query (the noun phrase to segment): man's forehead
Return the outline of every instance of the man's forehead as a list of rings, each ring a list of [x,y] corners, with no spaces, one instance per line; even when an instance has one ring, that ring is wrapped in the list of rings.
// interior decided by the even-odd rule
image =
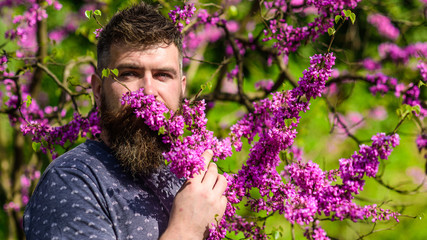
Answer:
[[[110,53],[108,57],[108,66],[112,67],[112,65],[116,65],[118,60],[120,63],[128,58],[133,58],[145,55],[153,55],[153,57],[159,56],[158,54],[166,56],[168,60],[162,60],[161,62],[167,62],[171,63],[169,60],[176,59],[177,68],[181,68],[181,57],[179,53],[178,48],[173,44],[168,44],[170,45],[165,44],[149,45],[140,45],[136,46],[128,45],[121,46],[123,45],[114,44],[116,45],[111,45],[110,49]]]
[[[169,44],[163,43],[153,44],[149,45],[139,44],[133,44],[119,43],[115,43],[110,46],[110,52],[113,52],[117,50],[118,52],[131,51],[144,51],[142,52],[148,51],[152,51],[161,48],[166,48],[171,47],[178,51],[178,49],[175,45],[174,43]]]

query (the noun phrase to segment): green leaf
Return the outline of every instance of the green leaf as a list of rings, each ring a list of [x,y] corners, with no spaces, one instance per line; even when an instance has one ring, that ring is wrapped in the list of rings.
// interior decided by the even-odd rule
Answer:
[[[111,72],[117,77],[119,73],[118,69],[112,69]]]
[[[286,159],[291,160],[295,159],[294,158],[294,153],[292,152],[286,152],[285,156],[286,154]]]
[[[293,120],[291,119],[285,119],[285,123],[286,127],[292,126],[291,125],[293,122]]]
[[[94,15],[101,16],[101,11],[97,9],[97,10],[94,11]]]
[[[396,110],[397,117],[398,116],[401,120],[402,116],[401,118],[402,114],[402,110],[400,108]]]
[[[28,94],[26,102],[26,106],[27,108],[31,105],[32,101],[31,95],[30,97]]]
[[[166,119],[167,120],[168,120],[172,117],[171,116],[170,112],[166,112],[163,114]]]
[[[41,143],[39,142],[32,142],[32,149],[36,152],[40,149],[41,145]]]
[[[416,105],[412,107],[412,111],[414,111],[418,116],[420,114],[421,108],[420,110],[420,105]]]
[[[396,112],[399,118],[402,119],[406,117],[408,120],[412,119],[413,113],[420,114],[421,109],[419,105],[411,106],[407,104],[405,104],[400,107],[400,108],[396,110]]]
[[[164,135],[166,131],[165,127],[163,126],[159,128],[158,135]]]
[[[328,28],[328,32],[329,36],[331,36],[335,34],[336,30],[332,27],[330,28]]]
[[[86,53],[86,55],[90,57],[95,58],[95,55],[93,51],[87,50]]]
[[[45,64],[50,60],[51,60],[51,57],[49,56],[45,56],[47,57],[44,57],[42,61],[44,65]]]
[[[110,73],[110,69],[103,69],[102,72],[102,78],[107,77],[109,77]]]
[[[85,11],[85,15],[89,20],[91,18],[93,11],[91,10],[87,10]]]
[[[210,81],[206,83],[209,90],[213,89],[212,88],[212,81],[211,83]]]
[[[238,14],[238,10],[236,6],[232,5],[229,7],[229,13],[231,17],[236,17]]]
[[[351,10],[343,10],[343,12],[346,17],[350,17],[350,16],[352,12]]]
[[[352,24],[354,24],[356,19],[356,16],[353,12],[352,14],[351,12],[350,17]]]
[[[282,233],[279,231],[276,230],[272,232],[273,238],[274,239],[276,240],[280,238],[281,236],[282,238]]]
[[[79,79],[74,76],[69,76],[66,80],[72,85],[78,85],[79,83]]]
[[[421,79],[418,84],[418,87],[421,88],[423,86],[427,86],[426,82],[425,84]]]
[[[341,15],[337,15],[336,17],[335,15],[335,23],[337,24],[339,21],[340,20],[342,19]]]

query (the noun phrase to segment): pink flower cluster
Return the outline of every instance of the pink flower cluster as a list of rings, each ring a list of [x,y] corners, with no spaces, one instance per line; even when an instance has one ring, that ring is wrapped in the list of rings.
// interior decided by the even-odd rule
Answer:
[[[63,147],[68,143],[73,143],[77,140],[79,136],[84,137],[90,137],[86,134],[90,133],[93,137],[101,132],[99,124],[99,119],[98,115],[96,111],[90,113],[87,117],[83,117],[79,114],[75,114],[73,120],[63,126],[55,127],[50,126],[47,122],[47,120],[31,120],[27,123],[21,124],[21,132],[25,135],[30,134],[33,136],[32,141],[37,143],[41,143],[40,148],[44,154],[51,153],[54,160],[57,156],[55,149],[55,145],[59,145]]]
[[[409,46],[404,47],[400,47],[395,44],[391,43],[383,43],[378,46],[378,51],[381,58],[384,59],[388,58],[392,60],[396,64],[401,63],[405,64],[408,63],[408,62],[411,57],[422,58],[426,56],[427,56],[427,42],[418,42],[418,43],[407,45]]]
[[[362,62],[363,67],[368,70],[371,71],[373,71],[381,69],[381,67],[382,67],[380,63],[370,58],[365,58]]]
[[[379,34],[391,40],[396,40],[399,36],[400,33],[398,28],[395,27],[391,22],[389,18],[381,14],[377,13],[376,14],[372,14],[368,16],[368,22],[373,25],[377,29]]]
[[[205,102],[202,101],[192,104],[186,99],[179,112],[175,113],[167,108],[163,103],[156,101],[154,96],[150,95],[144,95],[143,89],[133,92],[124,94],[122,98],[122,105],[128,105],[133,108],[136,116],[144,119],[145,124],[155,131],[161,130],[163,137],[163,142],[171,144],[171,149],[163,154],[170,167],[171,171],[179,177],[191,178],[196,173],[205,168],[202,154],[205,150],[210,149],[214,152],[214,162],[219,158],[224,159],[232,154],[231,143],[229,138],[219,140],[213,136],[213,132],[206,129]]]
[[[178,7],[180,6],[175,6],[175,10],[171,10],[169,13],[169,17],[170,17],[173,23],[177,24],[177,25],[178,28],[181,32],[184,26],[182,22],[180,21],[184,21],[187,25],[188,24],[190,23],[190,19],[193,15],[196,10],[194,4],[184,4],[184,7],[182,8]]]
[[[40,171],[36,170],[35,167],[31,167],[33,168],[27,168],[24,173],[20,178],[20,187],[21,197],[20,202],[16,202],[10,201],[12,202],[5,203],[3,207],[5,211],[9,211],[11,210],[16,212],[20,212],[21,208],[26,206],[30,198],[29,196],[30,192],[30,188],[32,183],[40,178]]]
[[[237,174],[226,175],[229,185],[226,192],[228,203],[225,215],[226,221],[222,220],[215,234],[211,234],[212,239],[219,239],[223,237],[223,229],[230,231],[244,231],[245,237],[263,239],[267,237],[256,224],[242,224],[241,218],[236,217],[236,204],[246,198],[247,205],[253,211],[257,212],[264,211],[268,214],[274,212],[284,215],[290,222],[302,225],[308,224],[314,221],[316,214],[323,213],[328,216],[333,214],[332,218],[341,220],[348,218],[354,221],[371,217],[375,220],[396,217],[398,214],[372,206],[361,207],[352,202],[354,194],[358,194],[363,186],[363,176],[374,176],[378,167],[378,157],[385,159],[398,142],[398,135],[388,136],[381,134],[373,137],[372,147],[362,145],[359,153],[354,154],[352,158],[345,160],[341,160],[341,169],[324,172],[314,162],[303,163],[298,161],[285,167],[285,177],[288,181],[284,183],[282,177],[276,169],[280,162],[279,153],[285,150],[291,146],[296,135],[296,127],[299,121],[299,113],[309,109],[308,99],[318,97],[325,87],[325,81],[331,74],[331,68],[334,64],[334,58],[332,54],[312,56],[309,70],[304,71],[304,76],[300,79],[298,87],[288,92],[278,92],[273,94],[272,99],[265,99],[255,104],[255,111],[247,115],[235,125],[231,127],[231,139],[238,152],[242,145],[241,138],[247,138],[252,147],[247,162]],[[325,232],[318,226],[314,232],[309,236],[325,237]],[[337,177],[342,177],[344,184],[334,184]],[[257,197],[252,195],[254,188],[262,197]],[[302,95],[306,97],[307,103],[301,100]],[[253,142],[257,134],[259,141]],[[286,120],[294,120],[286,124]]]
[[[367,75],[367,80],[370,82],[375,84],[374,86],[370,87],[370,90],[373,95],[377,94],[378,92],[382,94],[383,95],[388,92],[390,91],[389,87],[393,89],[395,89],[398,83],[397,79],[387,76],[382,73],[377,73],[373,75]]]
[[[418,136],[416,140],[416,144],[419,151],[421,152],[422,149],[427,149],[427,134],[422,134]]]
[[[6,78],[3,82],[5,86],[5,96],[9,98],[4,104],[11,110],[19,108],[20,116],[9,114],[11,125],[20,124],[21,131],[24,135],[31,134],[33,142],[40,143],[40,148],[43,153],[51,152],[53,160],[57,155],[55,149],[55,145],[59,145],[64,147],[67,143],[72,143],[76,141],[79,136],[84,137],[89,133],[93,136],[100,133],[99,120],[96,112],[92,112],[86,117],[76,114],[74,115],[74,119],[65,125],[57,127],[53,127],[49,125],[49,118],[56,115],[60,115],[62,118],[65,117],[66,111],[55,106],[54,107],[50,106],[40,107],[36,100],[37,99],[31,99],[31,104],[26,102],[29,96],[28,85],[20,85],[19,92],[15,82],[11,79]],[[14,77],[13,73],[2,72],[3,76],[8,77]]]
[[[397,79],[388,76],[380,72],[372,75],[368,74],[367,76],[367,80],[375,85],[369,88],[373,95],[379,92],[383,95],[389,91],[393,91],[396,97],[402,97],[402,103],[407,105],[413,106],[420,105],[420,112],[419,116],[423,118],[423,117],[427,116],[427,109],[423,108],[423,104],[421,103],[420,94],[420,88],[416,85],[412,83],[406,85],[402,83],[398,83]]]
[[[310,40],[314,41],[322,34],[326,33],[329,28],[334,26],[334,22],[333,17],[336,15],[340,15],[345,8],[354,8],[360,0],[351,0],[333,1],[329,0],[325,1],[316,1],[310,0],[306,2],[306,7],[315,7],[317,10],[318,16],[311,22],[306,25],[308,26],[297,27],[288,24],[285,19],[273,19],[269,21],[269,28],[264,30],[265,37],[262,41],[269,41],[274,39],[273,47],[278,48],[278,55],[283,54],[288,55],[289,53],[297,50],[301,43]],[[288,5],[284,0],[276,0],[271,3],[265,3],[266,8]],[[282,11],[283,7],[281,7]]]
[[[95,34],[95,38],[99,39],[97,38],[99,38],[101,33],[103,29],[104,28],[98,28],[100,29],[95,29],[95,31],[93,33]]]
[[[0,71],[5,71],[7,67],[7,64],[8,60],[6,55],[2,55],[1,57],[0,55]]]
[[[427,62],[423,61],[420,60],[418,65],[417,66],[418,70],[419,69],[422,80],[425,84],[427,81]]]
[[[270,91],[272,88],[274,84],[273,80],[269,79],[267,80],[262,80],[255,83],[255,88],[258,89],[266,91]]]
[[[18,15],[13,18],[13,23],[19,25],[15,29],[7,30],[4,37],[12,40],[17,39],[18,45],[30,51],[35,52],[37,49],[35,45],[35,38],[34,34],[36,27],[37,22],[47,18],[46,8],[38,4],[37,1],[32,0],[22,1],[22,3],[29,6],[28,10],[22,15]],[[62,6],[58,1],[54,0],[46,0],[48,6],[53,5],[56,10],[61,10]],[[32,40],[32,45],[27,43]]]

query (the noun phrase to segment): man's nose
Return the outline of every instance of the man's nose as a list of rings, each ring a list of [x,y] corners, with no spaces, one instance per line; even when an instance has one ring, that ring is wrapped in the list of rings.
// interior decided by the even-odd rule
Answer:
[[[151,75],[146,77],[145,76],[140,87],[143,88],[144,88],[144,94],[148,95],[152,95],[157,96],[157,92],[154,81],[153,77]]]

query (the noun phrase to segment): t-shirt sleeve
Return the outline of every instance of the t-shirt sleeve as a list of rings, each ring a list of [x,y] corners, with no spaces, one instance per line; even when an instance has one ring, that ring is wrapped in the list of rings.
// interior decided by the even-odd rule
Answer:
[[[24,215],[24,230],[28,240],[39,239],[116,239],[114,231],[105,200],[94,177],[90,176],[80,169],[69,167],[57,167],[50,169],[45,173],[37,187],[27,208]]]

